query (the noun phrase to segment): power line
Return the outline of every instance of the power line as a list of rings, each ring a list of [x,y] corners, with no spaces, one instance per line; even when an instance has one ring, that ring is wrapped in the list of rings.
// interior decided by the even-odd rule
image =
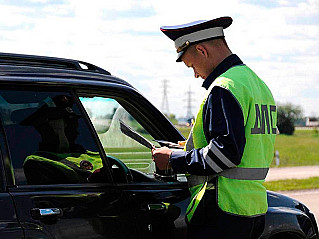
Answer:
[[[167,115],[169,115],[169,111],[168,96],[168,81],[169,80],[165,79],[163,81],[163,95],[161,108],[162,112],[166,114]]]
[[[192,118],[194,117],[192,111],[193,106],[192,105],[192,96],[193,92],[191,91],[191,87],[189,84],[189,89],[186,93],[187,97],[187,109],[186,118]]]

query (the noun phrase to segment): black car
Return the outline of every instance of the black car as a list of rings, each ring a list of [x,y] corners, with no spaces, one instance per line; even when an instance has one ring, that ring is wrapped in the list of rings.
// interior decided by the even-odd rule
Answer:
[[[176,142],[185,139],[178,130],[147,100],[129,83],[92,64],[74,60],[34,56],[0,53],[0,114],[1,122],[0,145],[1,149],[0,170],[1,183],[0,188],[0,238],[180,238],[184,238],[186,233],[185,211],[189,201],[189,193],[184,175],[173,175],[168,171],[159,172],[153,164],[150,147],[165,145],[176,147],[166,142]],[[306,206],[297,201],[274,192],[268,192],[269,207],[266,218],[266,227],[261,238],[265,239],[318,238],[318,229],[313,215]]]

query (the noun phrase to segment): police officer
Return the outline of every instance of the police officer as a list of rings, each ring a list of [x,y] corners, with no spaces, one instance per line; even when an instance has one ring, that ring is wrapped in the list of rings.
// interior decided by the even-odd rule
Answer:
[[[188,238],[222,238],[233,239],[258,238],[262,233],[264,226],[265,214],[268,208],[266,190],[263,184],[273,157],[277,116],[275,103],[272,94],[264,82],[236,55],[231,52],[224,38],[224,29],[230,26],[232,22],[231,17],[222,17],[208,21],[199,21],[183,25],[161,27],[161,31],[173,41],[178,54],[177,62],[183,61],[187,67],[192,68],[196,78],[200,77],[204,79],[203,86],[207,91],[196,118],[195,123],[187,140],[184,151],[174,151],[165,147],[153,150],[153,159],[160,170],[171,168],[176,173],[185,173],[188,179],[188,183],[191,194],[191,201],[186,213],[186,220],[188,224]]]

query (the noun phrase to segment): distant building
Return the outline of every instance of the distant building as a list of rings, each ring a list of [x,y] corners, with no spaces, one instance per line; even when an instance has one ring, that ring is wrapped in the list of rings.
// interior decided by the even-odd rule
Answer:
[[[315,117],[306,117],[306,126],[309,127],[319,127],[319,119]]]

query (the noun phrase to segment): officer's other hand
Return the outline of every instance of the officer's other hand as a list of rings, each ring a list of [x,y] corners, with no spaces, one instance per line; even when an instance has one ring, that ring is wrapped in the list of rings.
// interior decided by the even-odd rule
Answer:
[[[153,161],[154,161],[156,165],[159,170],[163,170],[170,169],[171,167],[171,165],[169,163],[170,156],[173,150],[170,149],[166,147],[162,147],[162,148],[153,149],[152,152]]]

